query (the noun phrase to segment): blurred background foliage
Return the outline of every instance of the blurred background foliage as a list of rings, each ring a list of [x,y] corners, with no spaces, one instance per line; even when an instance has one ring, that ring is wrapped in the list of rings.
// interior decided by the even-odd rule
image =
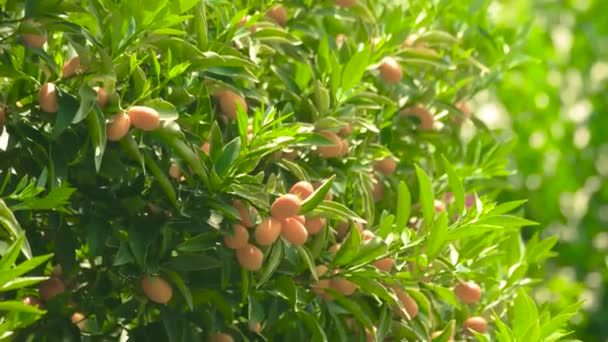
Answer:
[[[510,189],[503,194],[502,200],[529,198],[525,209],[527,218],[540,222],[541,236],[559,235],[556,257],[544,268],[546,282],[538,286],[534,294],[536,300],[557,310],[577,300],[585,300],[584,309],[572,322],[576,337],[584,341],[608,341],[608,274],[607,270],[608,258],[608,139],[604,131],[608,126],[608,118],[605,112],[608,107],[608,95],[606,88],[608,77],[608,3],[604,0],[510,0],[494,2],[491,9],[495,19],[506,32],[520,32],[529,23],[529,38],[523,50],[534,60],[505,75],[499,85],[497,92],[480,94],[473,102],[476,115],[492,128],[515,132],[518,138],[512,162],[518,172],[510,178]],[[529,237],[539,228],[528,229]]]

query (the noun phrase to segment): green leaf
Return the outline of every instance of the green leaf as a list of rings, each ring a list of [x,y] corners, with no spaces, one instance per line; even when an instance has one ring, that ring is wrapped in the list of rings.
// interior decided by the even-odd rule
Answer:
[[[87,120],[90,138],[93,146],[93,152],[95,164],[96,171],[99,172],[105,149],[106,145],[106,129],[105,118],[102,111],[98,107],[94,107],[93,113],[87,116]]]
[[[318,276],[316,272],[316,267],[313,256],[312,255],[310,251],[304,246],[295,246],[296,249],[302,260],[305,262],[309,269],[312,275],[315,280],[318,280]]]
[[[327,216],[340,219],[342,221],[350,221],[350,220],[361,223],[366,224],[367,222],[351,210],[344,205],[338,202],[323,200],[312,212],[311,216]]]
[[[36,284],[48,279],[48,277],[17,277],[4,283],[0,289],[0,292],[5,292],[18,289]]]
[[[141,105],[147,106],[156,110],[159,114],[161,120],[165,121],[178,119],[179,115],[178,111],[173,104],[165,100],[158,98],[154,98],[156,99],[148,100]]]
[[[356,227],[351,223],[349,234],[342,243],[341,246],[336,253],[332,261],[332,265],[337,265],[339,266],[348,264],[355,256],[361,243],[361,235]]]
[[[241,142],[239,138],[235,138],[225,146],[223,151],[215,164],[215,169],[217,173],[220,177],[224,176],[232,164],[238,157],[240,153],[241,147]]]
[[[204,270],[216,268],[220,268],[223,264],[215,258],[206,255],[198,254],[182,254],[171,258],[170,257],[169,261],[163,266],[169,269],[175,269],[181,271],[189,271]]]
[[[314,316],[304,311],[300,311],[296,314],[298,318],[302,320],[308,329],[312,334],[312,341],[328,341],[327,337],[324,330],[321,326],[318,319]]]
[[[179,275],[179,274],[173,271],[169,270],[163,270],[163,272],[167,274],[173,284],[175,284],[179,291],[182,295],[187,304],[190,311],[194,311],[194,306],[193,301],[192,294],[189,288],[185,284],[183,279]]]
[[[4,270],[0,271],[0,286],[2,286],[13,279],[22,275],[29,272],[47,261],[54,255],[50,254],[45,255],[34,257],[28,260],[9,270]]]
[[[9,270],[14,264],[18,256],[24,240],[26,235],[21,234],[16,241],[13,242],[4,253],[4,254],[0,260],[0,270]]]
[[[445,166],[449,184],[455,199],[456,205],[458,209],[458,213],[463,213],[465,208],[465,200],[464,189],[462,183],[457,175],[454,170],[452,166],[444,155],[442,155],[442,159]]]
[[[516,339],[524,341],[537,341],[540,334],[540,329],[538,319],[538,312],[535,304],[531,298],[524,292],[526,291],[522,289],[518,291],[518,293],[512,308],[513,333]]]
[[[448,231],[448,225],[447,212],[443,211],[435,222],[431,228],[426,245],[427,249],[427,254],[429,261],[435,259],[441,252],[447,237]]]
[[[415,165],[416,174],[418,179],[419,187],[419,200],[421,205],[426,229],[430,228],[433,223],[435,213],[434,208],[434,197],[432,185],[431,181],[427,174],[417,165]]]
[[[23,304],[22,302],[18,301],[2,301],[0,304],[0,311],[16,312],[20,312],[38,314],[42,314],[47,312],[39,309],[35,306]]]
[[[308,181],[310,178],[307,172],[301,167],[296,163],[290,161],[286,159],[282,159],[278,164],[280,166],[284,168],[294,175],[297,179]]]
[[[87,232],[87,240],[89,248],[89,256],[93,257],[98,256],[102,256],[107,238],[111,235],[112,229],[110,225],[105,222],[99,221],[94,221],[87,224],[85,228]]]
[[[348,63],[344,69],[342,76],[341,88],[343,93],[347,92],[360,82],[366,69],[367,68],[370,56],[370,52],[369,47],[365,47],[364,49],[360,51],[353,55]]]
[[[53,139],[57,139],[68,127],[69,125],[74,119],[78,111],[79,105],[77,99],[70,95],[66,94],[61,94],[58,98],[58,112],[55,114],[56,116],[55,124],[53,128],[52,137]]]
[[[97,98],[97,92],[92,88],[86,85],[82,85],[79,89],[78,93],[81,101],[77,111],[71,122],[72,124],[76,124],[84,120],[88,116],[95,105]]]
[[[410,216],[411,204],[411,195],[406,183],[404,181],[400,181],[399,185],[398,194],[396,214],[396,232],[399,233],[407,229],[408,220]]]
[[[186,240],[178,245],[177,244],[176,250],[183,252],[200,252],[208,250],[216,246],[217,240],[217,234],[214,232],[205,232],[207,233],[202,233]]]
[[[330,191],[336,176],[334,174],[328,179],[311,194],[302,204],[299,213],[301,215],[307,214],[313,210],[322,202],[323,202],[326,195]]]
[[[60,209],[67,205],[71,196],[76,190],[75,188],[68,187],[67,183],[63,183],[61,186],[53,188],[47,195],[41,198],[33,197],[27,198],[22,202],[12,207],[13,211],[24,210],[47,210]]]

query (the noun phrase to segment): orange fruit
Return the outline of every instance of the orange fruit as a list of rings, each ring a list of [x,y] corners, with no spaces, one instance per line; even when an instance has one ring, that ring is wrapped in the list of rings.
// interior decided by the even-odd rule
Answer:
[[[326,274],[328,270],[328,267],[325,265],[317,265],[315,268],[317,275],[320,277]]]
[[[367,230],[363,230],[362,235],[363,241],[367,241],[372,239],[375,235],[372,231],[365,229]]]
[[[343,45],[346,39],[346,36],[343,34],[338,34],[335,39],[336,43],[336,44],[338,47],[339,48]]]
[[[390,157],[386,157],[386,158],[379,160],[375,161],[373,165],[375,170],[387,176],[393,174],[396,169],[397,163],[394,159]]]
[[[86,329],[86,318],[84,314],[80,312],[76,312],[72,314],[71,319],[72,323],[76,325],[82,331]]]
[[[158,112],[154,109],[146,106],[133,106],[129,108],[127,113],[133,126],[143,131],[150,131],[155,129],[159,126],[160,122],[160,116]]]
[[[328,279],[322,279],[320,280],[312,283],[311,286],[313,292],[320,296],[327,295],[325,291],[325,289],[330,288],[331,286],[331,281]]]
[[[274,218],[281,219],[285,219],[289,217],[296,216],[301,207],[301,201],[299,197],[293,194],[285,194],[276,199],[272,204],[270,210],[271,214]]]
[[[465,120],[470,118],[471,116],[471,110],[467,103],[460,101],[456,103],[455,102],[455,107],[459,109],[462,113],[462,115],[455,116],[453,121],[457,124],[462,124]]]
[[[474,317],[469,317],[464,323],[465,332],[469,333],[470,335],[470,330],[472,330],[482,334],[485,334],[487,331],[487,324],[486,320],[482,317],[478,316],[472,316]]]
[[[263,259],[263,253],[255,245],[248,244],[243,247],[236,250],[236,254],[237,260],[241,266],[245,269],[249,271],[256,271],[260,269],[262,265]]]
[[[57,89],[54,83],[47,82],[43,84],[39,91],[38,95],[38,99],[41,110],[48,113],[56,113],[58,110],[58,100]]]
[[[299,181],[293,185],[289,191],[289,193],[294,194],[298,196],[303,200],[307,199],[314,191],[312,184],[306,181]]]
[[[258,244],[264,246],[270,245],[276,241],[278,237],[281,233],[282,227],[281,221],[272,217],[263,220],[257,227],[255,233],[255,239]]]
[[[410,319],[414,319],[417,315],[419,311],[419,308],[415,300],[410,297],[407,293],[400,289],[395,287],[393,289],[396,295],[399,300],[403,305],[405,310],[400,309],[396,312],[403,318]]]
[[[22,36],[23,42],[24,40],[25,45],[31,48],[42,48],[47,41],[47,40],[46,36],[38,34],[32,33],[24,33]]]
[[[347,140],[343,139],[342,139],[340,143],[340,155],[343,156],[347,154],[348,154],[349,148],[349,144]]]
[[[297,215],[292,217],[295,219],[303,225],[305,225],[306,221],[306,219],[304,215]]]
[[[373,188],[372,186],[372,196],[375,202],[377,202],[381,201],[384,197],[384,186],[383,182],[382,182],[373,175],[369,175],[372,181]]]
[[[200,148],[205,154],[209,155],[210,153],[210,149],[211,147],[209,142],[205,141],[201,146]]]
[[[339,134],[340,135],[344,137],[345,136],[349,136],[352,132],[353,128],[351,124],[347,123],[340,129]]]
[[[321,217],[310,217],[306,219],[305,227],[310,235],[315,235],[322,231],[322,230],[325,226],[326,221],[325,218]]]
[[[180,180],[182,179],[182,172],[180,168],[176,163],[172,163],[170,166],[169,171],[169,175],[173,178],[179,181]]]
[[[284,27],[286,24],[288,19],[288,15],[287,11],[285,7],[281,5],[276,5],[269,10],[266,15],[269,18],[276,23]]]
[[[292,244],[297,246],[302,245],[305,243],[308,237],[308,233],[304,226],[299,221],[292,217],[287,218],[282,220],[282,226],[281,235],[288,241]]]
[[[479,302],[481,298],[481,293],[482,295],[481,289],[479,285],[473,282],[464,282],[456,285],[453,290],[457,298],[462,302],[466,304],[470,304]]]
[[[444,203],[438,200],[434,200],[434,208],[435,212],[440,213],[444,211],[445,211],[445,207]]]
[[[374,262],[373,265],[378,269],[384,272],[390,272],[392,269],[394,265],[394,259],[390,257],[386,257],[386,258],[381,259]]]
[[[343,150],[342,139],[334,133],[330,131],[325,130],[318,133],[320,135],[331,141],[334,145],[324,146],[316,146],[320,157],[325,158],[330,158],[337,157],[341,155]]]
[[[246,228],[242,225],[237,223],[233,225],[233,231],[232,235],[226,235],[224,238],[224,242],[227,247],[233,249],[239,249],[246,246],[248,244],[249,234]]]
[[[432,114],[426,109],[419,104],[415,106],[401,111],[401,116],[412,116],[416,117],[419,121],[418,128],[424,131],[428,131],[433,129],[434,122],[434,118]]]
[[[262,327],[260,322],[250,322],[249,325],[249,330],[255,333],[259,333],[258,334],[262,331]]]
[[[65,62],[62,68],[62,75],[64,78],[68,78],[72,76],[77,73],[81,72],[82,70],[80,62],[80,57],[76,56]]]
[[[106,125],[106,135],[108,140],[113,141],[118,141],[122,139],[129,131],[131,123],[130,117],[122,110],[115,115],[113,120]]]
[[[352,295],[356,291],[357,287],[355,284],[341,277],[337,277],[332,279],[331,280],[331,287],[338,292],[346,296],[348,296]]]
[[[225,115],[231,119],[237,119],[238,105],[240,105],[246,113],[248,109],[246,100],[238,94],[230,90],[226,90],[216,94],[219,100],[220,111]]]
[[[41,302],[38,298],[30,296],[27,296],[22,299],[22,302],[24,305],[33,306],[40,308],[41,308]]]
[[[97,86],[92,88],[97,92],[97,98],[96,102],[99,107],[104,107],[107,105],[108,101],[108,97],[109,97],[107,92],[104,88],[98,87]]]
[[[165,304],[169,302],[173,295],[173,291],[171,285],[167,281],[160,277],[145,274],[141,281],[141,285],[143,292],[147,298],[153,302],[161,304]]]
[[[384,81],[390,84],[396,84],[400,82],[403,75],[401,66],[394,58],[390,57],[383,58],[383,60],[379,68],[381,77],[385,80]]]
[[[357,4],[357,0],[335,0],[335,4],[338,6],[348,8],[355,6]]]
[[[47,301],[52,298],[56,296],[65,292],[65,286],[64,282],[60,279],[56,277],[51,277],[40,284],[39,287],[40,298],[44,301]]]
[[[333,245],[327,250],[331,253],[336,253],[340,248],[341,244],[337,243]]]
[[[255,225],[255,219],[254,215],[257,215],[257,210],[252,206],[249,210],[241,200],[235,199],[233,203],[234,208],[238,211],[241,220],[241,224],[247,228],[253,228]],[[251,209],[251,214],[250,212]]]
[[[234,340],[232,336],[228,334],[222,333],[216,333],[213,338],[213,341],[216,342],[234,342]]]

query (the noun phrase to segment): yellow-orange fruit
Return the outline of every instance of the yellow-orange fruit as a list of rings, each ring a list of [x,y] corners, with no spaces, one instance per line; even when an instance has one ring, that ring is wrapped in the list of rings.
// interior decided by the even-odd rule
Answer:
[[[433,340],[439,337],[443,332],[444,331],[434,331],[431,335],[431,339]],[[448,338],[448,342],[454,342],[454,340],[453,336],[450,336],[449,340]]]
[[[482,295],[481,289],[479,285],[473,282],[463,282],[465,283],[460,283],[455,286],[453,290],[457,298],[462,302],[466,304],[470,304],[479,302],[481,298],[481,293]]]
[[[39,289],[40,296],[43,301],[47,301],[52,298],[56,296],[65,292],[65,286],[64,282],[60,279],[56,277],[51,277],[40,284]]]
[[[362,235],[363,241],[367,241],[372,239],[375,235],[372,231],[365,229],[367,230],[363,230]]]
[[[471,112],[470,108],[467,103],[460,101],[455,104],[455,107],[459,109],[462,113],[462,115],[455,116],[454,118],[454,122],[458,124],[460,124],[471,117]]]
[[[339,132],[339,135],[344,136],[342,137],[347,136],[351,134],[353,129],[351,124],[348,124],[347,122],[347,124],[343,126]]]
[[[383,59],[382,63],[379,68],[381,77],[385,80],[384,81],[390,84],[396,84],[400,82],[402,78],[403,74],[402,73],[402,69],[400,65],[393,57],[387,57]]]
[[[468,318],[464,323],[465,332],[470,333],[470,330],[472,330],[482,334],[485,334],[487,331],[487,324],[486,320],[482,317],[478,316],[475,316]]]
[[[64,78],[68,78],[72,76],[78,72],[81,72],[81,69],[80,58],[77,56],[70,58],[67,62],[65,62],[62,68],[62,75]]]
[[[210,150],[211,146],[209,142],[205,141],[201,146],[200,148],[204,153],[208,155],[210,154]]]
[[[331,281],[328,279],[322,279],[320,280],[312,283],[311,285],[312,291],[318,295],[322,295],[326,294],[325,289],[332,287],[331,286]]]
[[[236,254],[237,260],[241,266],[245,269],[249,271],[256,271],[260,269],[262,265],[263,259],[263,253],[256,246],[249,244],[247,245],[237,250],[236,249]]]
[[[258,244],[264,246],[270,245],[276,241],[278,237],[281,233],[282,227],[281,221],[272,217],[263,220],[257,227],[255,231],[255,239]]]
[[[228,334],[222,333],[216,333],[213,338],[213,341],[216,342],[234,342],[234,340],[232,336]]]
[[[31,296],[27,296],[22,299],[22,302],[24,305],[33,306],[40,308],[41,308],[41,301],[37,298]]]
[[[302,245],[305,243],[308,237],[308,233],[304,226],[299,221],[292,217],[288,217],[282,221],[282,226],[281,235],[288,241],[292,244],[297,246]]]
[[[219,100],[219,104],[220,110],[223,114],[232,119],[236,119],[238,110],[239,103],[245,112],[249,111],[246,100],[238,94],[230,90],[226,90],[216,94]]]
[[[340,142],[340,155],[343,156],[347,154],[348,154],[349,148],[349,144],[347,140],[343,139]]]
[[[394,263],[394,259],[390,257],[386,257],[386,258],[381,259],[374,262],[373,265],[378,269],[384,272],[389,272],[392,270]]]
[[[284,27],[286,24],[288,19],[288,15],[287,11],[285,7],[281,5],[276,5],[269,10],[267,14],[267,17],[271,19],[271,20]]]
[[[434,122],[434,118],[432,114],[426,109],[419,104],[411,108],[406,109],[401,112],[401,116],[412,116],[416,117],[419,121],[418,128],[421,130],[428,131],[433,129]]]
[[[32,33],[25,33],[21,36],[24,42],[28,47],[35,48],[42,48],[47,41],[47,40],[46,36],[38,34]]]
[[[373,165],[375,170],[382,173],[387,176],[390,175],[395,172],[397,164],[395,160],[394,159],[390,157],[386,157],[386,158],[379,160],[375,161]]]
[[[322,231],[322,230],[325,226],[326,221],[325,218],[321,217],[310,217],[306,219],[305,227],[310,235],[315,235]]]
[[[339,48],[343,45],[346,39],[346,36],[343,34],[338,34],[335,39],[336,43],[336,44],[338,47]]]
[[[340,277],[336,277],[336,278],[331,279],[331,287],[338,292],[346,296],[348,296],[352,295],[356,291],[357,287],[355,284],[345,279]]]
[[[347,8],[355,6],[357,4],[357,0],[335,0],[335,4],[338,6]]]
[[[301,201],[299,197],[293,194],[285,194],[276,199],[272,204],[270,209],[272,217],[279,219],[285,219],[289,217],[296,216],[301,207]]]
[[[445,211],[445,206],[443,202],[438,200],[434,200],[434,208],[435,212],[440,213],[444,211]]]
[[[76,312],[72,314],[71,319],[72,323],[76,325],[81,331],[86,329],[86,318],[84,314],[80,312]]]
[[[328,270],[328,267],[325,265],[317,265],[315,268],[317,275],[320,277],[326,274]]]
[[[57,91],[56,87],[54,83],[47,82],[43,84],[39,91],[38,95],[38,99],[41,110],[48,113],[56,113],[58,110],[58,98]]]
[[[375,202],[377,202],[381,201],[384,197],[384,184],[378,179],[374,176],[372,175],[370,176],[372,183],[373,187],[372,188],[372,196]]]
[[[105,107],[107,105],[108,101],[108,97],[109,97],[107,92],[104,88],[98,87],[97,86],[92,88],[97,92],[97,99],[96,101],[97,105],[101,107]]]
[[[303,225],[305,225],[306,221],[306,219],[304,215],[297,215],[292,217],[295,219]]]
[[[159,126],[160,122],[160,116],[158,112],[154,109],[146,106],[133,106],[129,108],[127,113],[130,119],[132,125],[137,128],[144,131],[150,131],[155,129]]]
[[[143,292],[147,298],[153,302],[161,304],[165,304],[169,302],[173,295],[173,290],[171,286],[167,281],[160,277],[156,276],[144,275],[141,282],[141,285]]]
[[[331,158],[340,156],[342,152],[343,147],[342,143],[342,139],[334,133],[330,131],[325,130],[318,133],[332,142],[334,145],[324,146],[317,146],[318,152],[320,157],[325,158]]]
[[[237,223],[233,225],[233,231],[232,235],[226,235],[224,238],[224,242],[227,247],[233,249],[239,249],[246,246],[248,244],[249,234],[246,228],[242,225]]]
[[[307,199],[314,191],[312,184],[306,181],[299,181],[293,185],[289,191],[289,193],[294,194],[298,196],[303,200]]]
[[[182,172],[180,168],[176,163],[172,163],[170,166],[169,171],[169,175],[173,178],[179,181],[180,180],[182,179]]]
[[[262,331],[262,327],[260,322],[250,322],[249,325],[249,330],[255,333],[259,333],[258,334]]]
[[[233,202],[234,207],[239,213],[242,225],[248,228],[253,228],[255,225],[255,215],[257,215],[257,210],[252,206],[249,210],[242,201],[234,199]]]
[[[405,311],[400,309],[398,310],[398,314],[403,318],[410,319],[414,319],[417,315],[419,311],[419,308],[415,300],[413,299],[406,293],[402,290],[398,288],[394,288],[395,293],[400,302],[403,304]]]
[[[327,250],[331,253],[336,253],[340,248],[341,244],[337,243],[333,245]]]
[[[122,139],[129,131],[131,123],[130,117],[123,111],[117,113],[114,117],[113,121],[109,122],[106,126],[106,135],[108,140],[113,141],[118,141]]]

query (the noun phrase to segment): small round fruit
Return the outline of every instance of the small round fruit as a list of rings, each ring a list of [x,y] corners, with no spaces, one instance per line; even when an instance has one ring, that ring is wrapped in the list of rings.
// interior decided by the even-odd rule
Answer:
[[[406,293],[402,290],[398,288],[394,288],[395,293],[400,302],[404,305],[405,312],[402,310],[398,310],[399,315],[404,318],[409,319],[414,319],[417,315],[419,311],[419,308],[415,300],[413,299]]]
[[[342,139],[334,133],[330,131],[325,130],[318,133],[333,143],[333,145],[318,146],[317,149],[320,157],[325,158],[332,158],[340,156],[342,152],[343,147],[342,143]]]
[[[201,146],[200,148],[205,154],[210,155],[210,150],[211,146],[209,142],[205,141]]]
[[[372,196],[375,202],[377,202],[381,201],[384,197],[384,184],[374,176],[372,174],[370,177],[372,181]]]
[[[46,36],[40,34],[30,33],[25,33],[21,36],[25,44],[26,45],[31,48],[42,48],[47,41],[47,40]]]
[[[258,334],[261,333],[262,329],[262,326],[260,322],[250,322],[249,325],[249,330],[253,332]]]
[[[169,175],[173,178],[179,181],[180,181],[183,179],[182,172],[180,168],[176,163],[172,163],[170,166],[169,171]]]
[[[296,216],[301,207],[301,201],[299,197],[293,194],[285,194],[278,198],[272,203],[271,208],[271,214],[274,218],[281,219],[285,219],[289,217]]]
[[[462,115],[455,116],[453,121],[457,124],[462,124],[463,122],[471,117],[471,110],[467,103],[463,102],[460,101],[455,104],[455,107],[459,109],[461,111]]]
[[[104,107],[107,105],[109,96],[107,92],[104,88],[98,87],[97,86],[92,88],[97,92],[97,98],[96,102],[99,107]]]
[[[307,224],[306,223],[306,219],[304,215],[297,215],[292,217],[295,219],[303,225]]]
[[[233,204],[234,208],[239,212],[239,216],[241,220],[241,224],[247,228],[253,228],[255,225],[255,219],[254,215],[257,215],[257,210],[252,206],[249,210],[242,201],[234,199]]]
[[[326,274],[328,270],[328,267],[324,265],[317,265],[315,268],[317,275],[320,277]]]
[[[305,228],[299,221],[292,217],[288,217],[282,221],[282,226],[281,235],[288,241],[292,244],[298,246],[303,245],[306,241],[308,237],[308,232]]]
[[[394,259],[390,257],[387,257],[382,259],[378,260],[373,263],[374,266],[381,271],[386,272],[390,272],[392,269],[394,265]]]
[[[160,116],[158,112],[154,109],[146,106],[133,106],[129,108],[127,113],[133,126],[143,131],[150,131],[155,129],[159,126],[160,122]]]
[[[81,71],[80,57],[76,56],[70,59],[66,62],[64,64],[62,68],[62,75],[64,78],[68,78]]]
[[[331,287],[338,292],[346,296],[348,296],[352,295],[356,291],[357,287],[355,284],[345,279],[340,277],[336,277],[336,278],[331,279]]]
[[[86,318],[84,314],[80,312],[76,312],[72,314],[71,319],[72,323],[74,324],[82,331],[86,329]]]
[[[443,332],[444,331],[434,331],[431,335],[431,339],[433,340],[439,337]],[[453,336],[450,336],[448,340],[448,342],[454,342],[454,340]]]
[[[368,241],[375,237],[375,235],[372,231],[365,229],[367,230],[363,230],[362,235],[363,241]]]
[[[32,306],[34,306],[38,308],[41,308],[41,302],[38,298],[30,296],[27,296],[22,299],[22,303],[25,305]]]
[[[328,279],[322,279],[320,280],[312,283],[311,285],[312,291],[318,295],[322,295],[326,294],[325,289],[332,287],[331,286],[331,281]]]
[[[400,82],[403,76],[402,69],[400,65],[393,57],[387,57],[383,59],[382,63],[379,68],[381,77],[385,80],[384,81],[390,84],[396,84]]]
[[[440,213],[444,211],[445,211],[445,205],[442,201],[438,200],[434,200],[434,209],[436,213]]]
[[[326,221],[325,218],[321,217],[310,217],[306,219],[305,227],[310,235],[315,235],[322,231],[322,230],[325,226]]]
[[[165,304],[169,302],[173,295],[173,290],[171,286],[167,281],[160,277],[156,276],[144,275],[141,282],[141,285],[143,292],[147,298],[153,302],[161,304]]]
[[[340,156],[343,156],[348,154],[349,148],[349,144],[347,140],[343,139],[342,139],[340,143]]]
[[[243,247],[236,250],[236,254],[237,260],[241,266],[245,269],[249,271],[256,271],[260,269],[262,265],[264,256],[262,252],[255,245],[248,244]]]
[[[242,225],[237,223],[233,225],[233,231],[232,235],[226,235],[224,238],[224,242],[227,247],[233,249],[239,249],[246,246],[248,243],[249,238],[249,234],[246,228]]]
[[[43,84],[39,91],[38,98],[39,104],[42,111],[49,113],[56,113],[58,110],[58,100],[57,89],[54,83],[47,82]]]
[[[463,282],[465,283],[460,283],[455,286],[453,291],[457,298],[462,302],[466,304],[470,304],[477,303],[480,301],[482,293],[479,285],[473,282]]]
[[[56,277],[52,277],[40,284],[39,289],[40,297],[43,301],[47,301],[52,298],[56,296],[65,292],[65,286],[64,282],[60,279]]]
[[[219,100],[219,104],[220,110],[223,114],[232,119],[237,119],[238,107],[240,105],[246,113],[248,110],[248,108],[246,100],[238,94],[230,90],[226,90],[217,94]]]
[[[106,125],[106,135],[108,140],[113,141],[118,141],[122,139],[129,131],[131,123],[130,117],[123,111],[117,113],[114,117],[113,121],[112,121]]]
[[[482,317],[478,316],[475,316],[468,318],[464,323],[465,332],[470,333],[470,329],[471,330],[475,331],[481,334],[485,334],[487,331],[487,324],[486,320]]]
[[[412,116],[416,117],[419,121],[418,128],[424,131],[429,131],[433,129],[434,123],[434,118],[432,114],[419,104],[411,108],[406,109],[401,112],[401,116]]]
[[[331,253],[336,253],[340,248],[341,244],[337,243],[333,245],[327,250]]]
[[[228,334],[222,333],[216,333],[213,338],[213,341],[216,342],[234,342],[234,340],[232,336]]]
[[[281,221],[272,217],[263,220],[257,227],[255,233],[255,239],[258,244],[263,246],[267,246],[273,244],[281,233],[282,227]]]
[[[291,187],[289,193],[294,194],[298,196],[303,200],[307,199],[314,191],[312,184],[306,181],[299,181]]]
[[[394,159],[390,157],[386,157],[386,158],[379,160],[375,161],[373,165],[375,170],[387,176],[392,174],[394,173],[396,169],[397,163]]]
[[[346,39],[346,37],[345,35],[340,33],[341,34],[336,35],[335,42],[336,40],[336,46],[337,44],[338,48],[342,48],[341,47],[344,43]]]
[[[271,20],[284,27],[286,24],[288,19],[288,15],[287,10],[284,6],[280,5],[276,5],[269,10],[267,14],[267,17],[271,19]]]
[[[355,6],[357,4],[357,0],[335,0],[335,4],[338,6],[348,8]]]
[[[352,132],[353,128],[351,124],[347,123],[340,129],[339,134],[340,135],[344,137],[345,136],[349,136]]]

